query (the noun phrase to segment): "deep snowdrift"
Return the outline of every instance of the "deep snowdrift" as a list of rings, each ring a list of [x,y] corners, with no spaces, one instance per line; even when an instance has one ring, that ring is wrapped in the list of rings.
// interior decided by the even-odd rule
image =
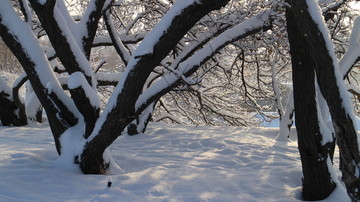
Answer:
[[[113,144],[109,150],[121,169],[113,169],[110,175],[82,175],[77,167],[62,165],[57,160],[57,155],[50,132],[46,125],[14,128],[6,127],[0,127],[0,201],[153,201],[301,201],[301,166],[296,141],[288,142],[275,142],[278,130],[274,128],[205,127],[182,126],[159,124],[152,124],[147,133],[136,136],[122,136]],[[347,197],[342,187],[336,191],[327,201],[345,201]],[[106,186],[111,180],[111,187]]]

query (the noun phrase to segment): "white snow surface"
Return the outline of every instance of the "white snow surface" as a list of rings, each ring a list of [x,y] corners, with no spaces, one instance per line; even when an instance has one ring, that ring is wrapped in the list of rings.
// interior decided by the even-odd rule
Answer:
[[[202,127],[160,124],[151,124],[146,133],[135,136],[120,136],[108,150],[121,169],[113,169],[109,175],[82,175],[77,167],[66,161],[66,154],[59,158],[55,150],[53,139],[47,124],[29,127],[0,127],[0,201],[146,201],[235,201],[301,201],[301,167],[296,140],[288,142],[274,141],[279,130],[275,128],[210,127]],[[335,192],[325,201],[349,201],[344,188],[340,184]],[[74,139],[67,134],[64,138]],[[64,147],[74,148],[71,144]],[[107,186],[108,182],[112,183],[111,187]],[[74,151],[69,150],[71,157]],[[337,158],[334,163],[338,166]]]

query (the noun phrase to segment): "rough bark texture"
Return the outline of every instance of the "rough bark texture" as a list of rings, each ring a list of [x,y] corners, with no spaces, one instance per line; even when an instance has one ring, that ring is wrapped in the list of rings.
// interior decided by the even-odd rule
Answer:
[[[319,128],[317,110],[315,86],[315,76],[314,65],[309,54],[308,48],[304,39],[304,35],[300,32],[296,23],[291,8],[286,11],[288,35],[290,44],[290,50],[292,61],[294,97],[295,115],[296,128],[298,137],[298,145],[301,158],[303,173],[303,196],[305,200],[321,200],[326,198],[329,196],[336,186],[331,177],[327,163],[327,159],[329,156],[329,149],[330,143],[324,146],[321,144],[322,136]]]
[[[95,123],[99,116],[100,110],[100,108],[93,107],[86,95],[85,91],[82,88],[78,87],[74,89],[69,89],[71,96],[73,100],[77,106],[85,106],[83,107],[79,107],[78,109],[83,116],[84,117],[85,125],[85,132],[84,136],[85,138],[89,137],[95,125]],[[90,107],[87,106],[92,106]]]
[[[305,0],[289,0],[294,18],[298,27],[298,33],[301,34],[304,41],[309,58],[313,63],[321,93],[327,102],[329,108],[335,131],[340,153],[340,168],[343,175],[343,179],[350,197],[354,200],[360,200],[360,182],[358,174],[360,170],[359,166],[360,162],[359,147],[357,141],[357,135],[351,118],[348,113],[343,106],[343,102],[335,73],[333,61],[326,46],[324,38],[318,27],[313,20],[308,11],[308,6]]]
[[[81,157],[81,162],[80,166],[83,172],[89,174],[99,174],[104,173],[104,164],[102,156],[104,151],[136,117],[135,113],[135,104],[137,99],[141,93],[144,85],[149,75],[152,71],[169,52],[175,47],[177,43],[196,22],[211,11],[220,8],[226,4],[228,0],[219,1],[217,0],[206,0],[196,2],[186,8],[177,16],[173,20],[169,28],[155,45],[152,53],[139,57],[137,63],[126,79],[121,94],[117,96],[116,106],[108,114],[105,122],[102,126],[97,136],[87,143]]]

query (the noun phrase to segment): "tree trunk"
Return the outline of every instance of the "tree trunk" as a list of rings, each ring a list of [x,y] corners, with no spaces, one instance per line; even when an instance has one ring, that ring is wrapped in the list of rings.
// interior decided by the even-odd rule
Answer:
[[[315,70],[320,90],[328,104],[340,152],[340,168],[342,172],[342,178],[345,184],[350,197],[354,200],[360,200],[360,181],[359,177],[360,167],[360,156],[357,135],[351,116],[353,112],[345,107],[347,105],[351,106],[350,100],[346,100],[347,99],[346,91],[340,74],[336,75],[335,69],[338,68],[338,61],[335,61],[332,50],[328,50],[330,42],[326,42],[327,37],[319,28],[320,25],[316,23],[308,11],[309,3],[304,0],[289,0],[298,28],[298,32],[302,37],[309,53],[307,59],[313,61],[313,66]],[[339,88],[343,85],[343,89]],[[312,13],[314,16],[316,13]]]
[[[104,164],[102,155],[106,148],[123,132],[127,125],[131,123],[140,113],[135,115],[135,105],[138,98],[142,92],[145,84],[148,77],[155,68],[177,44],[180,39],[203,17],[213,10],[222,8],[229,0],[217,1],[219,0],[200,0],[188,5],[175,15],[170,11],[167,13],[171,16],[171,21],[166,31],[162,30],[162,23],[151,31],[154,32],[159,26],[163,33],[158,39],[150,38],[146,40],[153,40],[157,41],[153,46],[153,51],[139,55],[134,54],[132,60],[127,67],[127,69],[122,78],[123,80],[120,94],[113,95],[116,102],[115,106],[111,107],[108,112],[101,114],[106,118],[102,123],[96,122],[101,125],[92,139],[88,141],[81,156],[80,162],[80,166],[83,172],[87,174],[94,174],[103,173]],[[175,2],[174,6],[178,5]]]
[[[321,200],[326,198],[329,196],[336,186],[331,177],[328,166],[327,161],[329,157],[329,144],[323,145],[321,144],[322,136],[319,126],[317,110],[315,87],[315,73],[312,60],[304,39],[296,23],[292,9],[288,8],[286,13],[288,34],[290,45],[290,52],[292,60],[293,74],[294,99],[296,128],[298,137],[298,144],[303,170],[303,196],[305,200]]]

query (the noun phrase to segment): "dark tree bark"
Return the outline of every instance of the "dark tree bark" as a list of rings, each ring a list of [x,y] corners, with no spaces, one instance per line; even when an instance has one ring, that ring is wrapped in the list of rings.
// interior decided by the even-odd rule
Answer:
[[[25,110],[25,104],[20,101],[19,92],[20,89],[24,84],[27,80],[27,77],[22,75],[17,79],[21,79],[20,80],[17,84],[18,85],[13,86],[12,93],[14,103],[17,109],[19,109],[18,116],[18,120],[15,126],[17,125],[19,126],[28,124],[27,123],[27,118]]]
[[[338,81],[335,75],[335,66],[332,58],[326,45],[325,39],[318,26],[314,21],[308,11],[308,6],[305,0],[288,0],[291,6],[291,11],[294,17],[294,20],[298,28],[298,32],[306,45],[306,51],[308,51],[308,60],[311,60],[316,73],[317,80],[322,94],[328,104],[335,131],[340,154],[340,168],[343,174],[342,178],[345,184],[350,197],[354,200],[360,200],[360,182],[358,174],[360,171],[360,157],[357,136],[352,119],[344,107],[339,87],[337,83],[343,81]]]
[[[1,89],[0,94],[0,117],[1,121],[4,126],[22,126],[27,124],[27,119],[25,111],[25,107],[23,103],[21,102],[18,94],[19,92],[20,87],[25,83],[26,79],[26,77],[24,78],[19,78],[20,80],[17,85],[15,85],[11,90],[9,86],[9,90]],[[11,92],[6,92],[8,91],[13,91]]]
[[[89,15],[86,19],[87,35],[84,35],[82,39],[84,52],[85,52],[85,55],[89,60],[90,56],[92,47],[96,32],[98,27],[98,23],[103,14],[107,8],[108,5],[105,5],[106,1],[107,0],[97,0],[93,3],[95,3],[95,8],[91,11]]]
[[[288,36],[290,44],[290,51],[292,63],[295,115],[296,128],[298,137],[298,146],[301,158],[303,173],[303,198],[306,200],[321,200],[327,198],[337,185],[332,181],[327,162],[329,155],[329,147],[331,143],[324,145],[321,144],[322,136],[319,126],[317,110],[315,83],[315,76],[314,65],[307,47],[304,37],[296,23],[292,9],[288,8],[286,12]]]
[[[85,129],[84,138],[88,138],[93,130],[95,123],[99,116],[100,110],[100,108],[94,107],[89,107],[87,108],[79,108],[79,111],[86,116],[84,116],[85,124]],[[86,94],[84,91],[81,87],[78,87],[73,89],[69,89],[72,98],[76,105],[80,106],[78,105],[92,106],[89,99],[88,100]]]
[[[11,98],[10,95],[2,91],[1,93],[0,91],[0,106],[1,104],[0,111],[0,118],[3,125],[4,126],[22,126],[27,124],[27,119],[24,110],[24,106],[21,102],[19,108]]]

